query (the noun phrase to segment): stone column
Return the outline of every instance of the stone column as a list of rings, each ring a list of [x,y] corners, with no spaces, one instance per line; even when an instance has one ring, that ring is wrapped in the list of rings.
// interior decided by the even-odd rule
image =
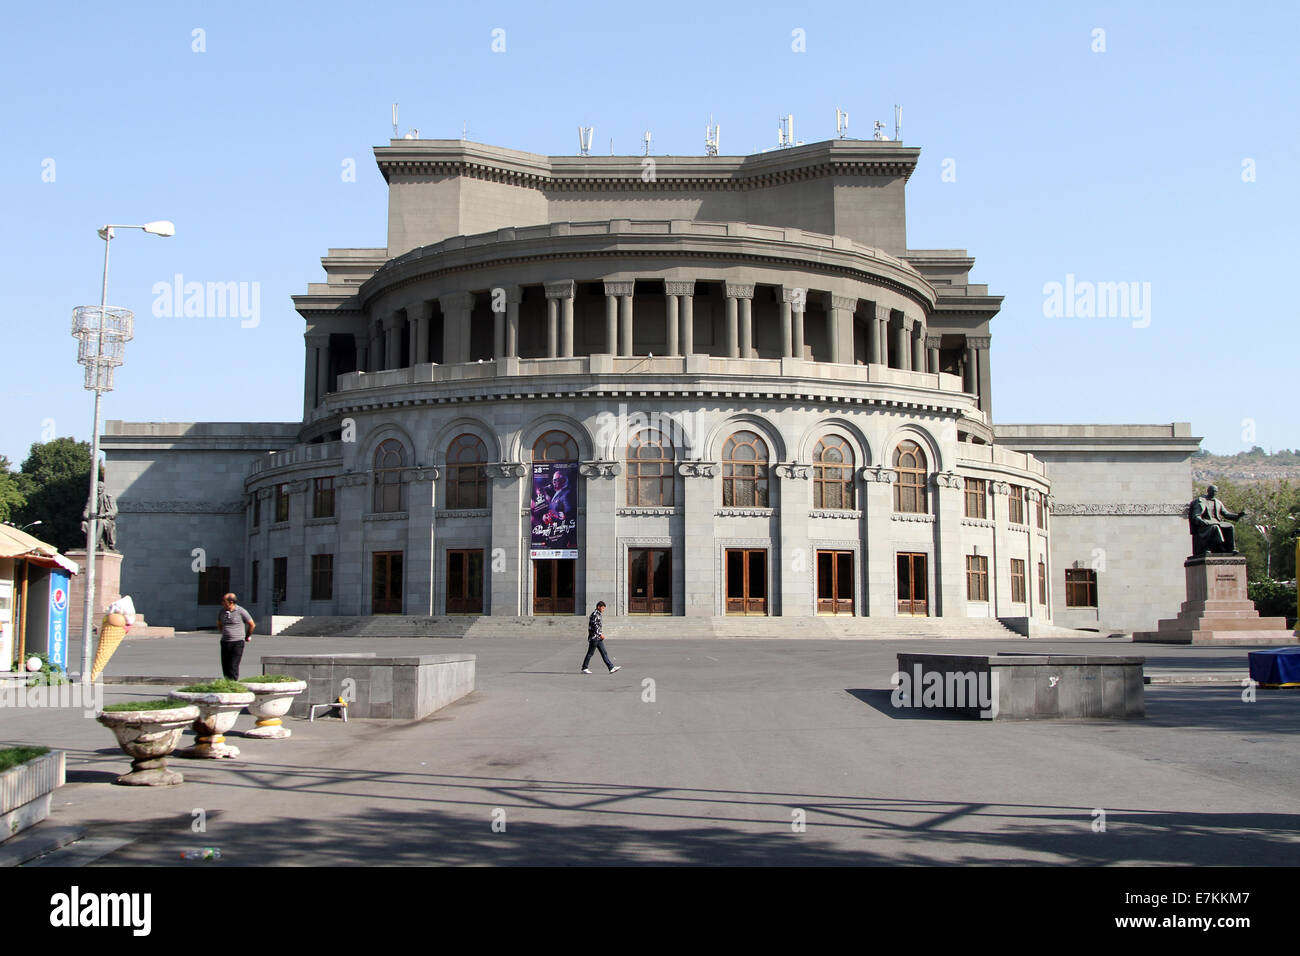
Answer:
[[[334,591],[336,613],[343,615],[369,615],[372,610],[368,588],[371,558],[366,546],[364,515],[371,511],[371,493],[369,465],[357,461],[353,466],[363,470],[343,474],[336,481],[337,548],[336,561],[339,568],[355,567],[359,570],[353,574],[335,574]],[[272,567],[268,550],[260,557],[265,599],[268,608]],[[264,524],[266,512],[264,504],[263,508]],[[269,539],[264,528],[263,537]]]
[[[896,554],[899,548],[895,546],[892,529],[893,499],[893,484],[897,479],[897,473],[890,468],[871,466],[862,469],[863,495],[861,508],[866,517],[867,546],[863,564],[864,600],[869,616],[897,617],[896,578]]]
[[[734,358],[740,357],[747,358],[751,357],[752,327],[752,316],[750,305],[754,290],[754,284],[726,282],[724,287],[727,300],[727,321],[726,340],[728,356]]]
[[[978,372],[977,367],[978,359],[975,348],[972,342],[972,336],[966,336],[963,372],[963,391],[973,395],[978,395]]]
[[[506,306],[505,355],[512,358],[519,358],[518,336],[519,330],[519,308],[522,297],[522,286],[511,286],[506,288]]]
[[[608,601],[609,613],[617,614],[620,608],[625,608],[626,596],[617,593],[620,561],[616,531],[617,498],[615,477],[623,470],[620,462],[596,460],[579,464],[579,474],[585,481],[581,490],[580,502],[585,509],[585,515],[581,523],[581,535],[583,540],[582,565],[583,574],[574,590],[580,613],[598,600]]]
[[[439,470],[434,467],[414,467],[403,470],[402,479],[407,485],[405,490],[408,516],[406,550],[403,567],[405,613],[420,616],[433,615],[436,550],[435,545],[434,496]],[[485,568],[485,583],[488,576]]]
[[[1008,482],[990,481],[989,486],[989,517],[994,523],[994,538],[993,554],[989,556],[989,613],[991,617],[1008,614],[1010,595],[1010,569],[1009,558],[1014,555],[1009,546],[1009,496],[1013,488]]]
[[[409,364],[412,368],[420,363],[420,358],[418,338],[418,330],[422,303],[406,307],[406,315]]]
[[[635,285],[634,279],[633,280],[609,281],[604,282],[606,295],[616,297],[618,302],[618,333],[617,354],[625,357],[632,356],[633,336],[633,322],[632,301]],[[610,345],[613,350],[614,344],[612,339]],[[607,324],[609,314],[607,305]]]
[[[365,371],[369,369],[370,353],[369,355],[370,340],[369,336],[363,333],[354,333],[353,337],[356,360],[356,370]]]
[[[911,370],[912,349],[911,344],[911,333],[914,321],[913,317],[903,314],[900,319],[900,323],[895,333],[895,345],[899,360],[899,369],[904,370]]]
[[[383,362],[382,341],[382,333],[379,321],[371,321],[369,329],[366,371],[376,372],[382,369]]]
[[[400,360],[401,326],[404,318],[399,310],[385,316],[384,321],[386,354],[384,369],[395,369],[400,367]]]
[[[322,393],[321,356],[325,355],[328,362],[328,333],[312,331],[304,334],[305,345],[304,384],[304,419],[319,405]]]
[[[792,463],[778,463],[773,470],[779,481],[778,492],[779,551],[773,556],[777,575],[773,589],[780,594],[780,608],[771,612],[787,617],[810,617],[816,614],[814,586],[816,567],[816,553],[810,546],[809,511],[812,499],[810,485],[811,465]],[[794,571],[796,554],[802,550],[805,561],[804,570]],[[805,570],[810,564],[813,570],[812,575]]]
[[[717,462],[687,461],[678,464],[678,473],[683,476],[683,520],[684,532],[682,552],[684,589],[683,600],[684,614],[689,617],[709,617],[714,615],[719,602],[717,590],[721,583],[715,581],[716,543],[713,532],[716,503],[721,501],[717,479],[721,472]]]
[[[572,357],[574,350],[574,302],[575,284],[574,280],[560,280],[545,283],[545,290],[548,306],[548,346],[551,357]]]
[[[491,507],[491,551],[485,558],[485,610],[493,616],[517,616],[531,613],[524,598],[523,583],[525,579],[524,520],[521,515],[525,482],[521,481],[528,473],[527,465],[515,462],[494,462],[485,466],[490,483],[489,500]],[[503,571],[489,570],[499,556]]]
[[[915,318],[912,336],[912,370],[920,372],[927,371],[925,349],[926,327],[923,319]]]
[[[679,300],[678,322],[680,331],[677,341],[680,350],[672,354],[690,355],[694,353],[693,302],[694,280],[670,280],[665,283],[667,294],[673,299]]]
[[[609,283],[606,283],[605,346],[606,352],[611,355],[618,355],[618,297],[608,291]]]
[[[498,295],[497,290],[493,289],[491,295],[491,305],[494,315],[493,358],[499,363],[507,354],[507,334],[506,329],[508,304],[504,295]]]
[[[546,293],[547,315],[547,356],[551,358],[558,357],[558,296],[552,294],[548,286]]]
[[[927,333],[925,337],[925,343],[927,351],[927,372],[936,373],[940,372],[940,347],[942,338],[941,334]]]
[[[286,601],[280,610],[280,614],[310,614],[311,580],[311,557],[306,541],[306,521],[310,516],[310,481],[300,479],[286,482],[290,501],[289,508],[290,527],[284,535],[287,539],[288,573],[286,585]]]
[[[952,472],[936,472],[933,476],[933,512],[936,516],[934,554],[935,552],[934,585],[936,601],[932,603],[931,615],[957,618],[966,618],[966,599],[965,556],[961,522],[964,515],[964,483],[960,476]]]
[[[728,283],[726,298],[726,317],[724,337],[724,345],[727,356],[733,358],[739,357],[738,334],[738,300],[730,294],[731,287]]]
[[[324,334],[323,343],[316,350],[317,360],[316,383],[316,394],[315,405],[319,406],[323,401],[330,388],[330,377],[329,373],[331,357],[328,334]]]
[[[785,289],[783,290],[780,311],[780,321],[782,337],[782,355],[787,358],[794,358],[793,343],[793,330],[792,326],[793,314],[790,300]]]
[[[802,360],[805,356],[805,347],[804,337],[805,327],[804,323],[806,310],[807,291],[803,289],[797,289],[791,301],[792,311],[792,347],[794,358]]]
[[[991,420],[992,416],[991,407],[991,372],[989,358],[989,352],[991,336],[967,336],[968,347],[974,351],[977,357],[976,364],[977,373],[976,382],[976,391],[979,407]]]
[[[888,365],[888,329],[891,311],[889,307],[877,303],[874,307],[873,317],[870,323],[870,364]]]
[[[429,335],[432,316],[432,302],[423,301],[417,306],[418,312],[416,322],[415,348],[412,354],[412,366],[431,362],[430,353]]]
[[[679,344],[680,319],[679,314],[679,301],[676,295],[666,294],[665,304],[666,308],[666,332],[667,354],[671,356],[680,355]]]
[[[831,363],[851,364],[853,360],[853,316],[857,306],[857,298],[832,294],[830,298],[831,302],[830,323],[830,341]]]
[[[444,318],[444,363],[449,364],[465,363],[469,361],[470,347],[470,323],[474,296],[468,292],[456,292],[441,296],[439,300]]]
[[[739,298],[739,325],[740,339],[739,348],[742,358],[754,358],[756,354],[753,343],[752,298]]]

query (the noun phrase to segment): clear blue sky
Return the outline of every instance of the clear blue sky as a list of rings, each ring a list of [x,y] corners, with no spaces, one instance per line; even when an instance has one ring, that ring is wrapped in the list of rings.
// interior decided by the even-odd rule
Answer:
[[[793,113],[800,140],[833,138],[835,107],[850,110],[852,135],[869,139],[874,118],[892,125],[892,104],[904,105],[903,139],[923,152],[907,191],[911,248],[966,248],[977,260],[971,278],[1007,298],[992,330],[995,419],[999,422],[1188,422],[1214,452],[1300,446],[1295,390],[1297,300],[1293,292],[1300,200],[1295,4],[1133,4],[899,5],[730,3],[440,5],[397,1],[375,7],[354,3],[26,3],[7,10],[0,45],[4,117],[0,170],[5,301],[0,451],[17,464],[43,433],[88,439],[93,409],[69,331],[72,306],[98,302],[103,247],[94,230],[103,223],[174,219],[176,238],[124,233],[114,242],[109,302],[136,310],[136,335],[104,416],[136,421],[297,420],[301,417],[303,325],[289,298],[325,277],[318,261],[328,248],[385,244],[386,191],[370,153],[391,136],[390,104],[401,103],[401,125],[429,138],[457,138],[467,121],[471,140],[544,153],[576,153],[576,126],[594,125],[596,152],[636,153],[646,128],[658,154],[701,154],[709,114],[722,125],[722,153],[741,154],[774,145],[778,114]],[[245,329],[237,318],[154,318],[152,286],[179,273],[188,281],[259,283],[261,323]],[[1150,325],[1136,328],[1131,318],[1045,317],[1044,285],[1075,280],[1150,283]],[[356,182],[342,179],[344,160],[356,159]],[[491,51],[496,28],[505,30],[505,53]],[[1243,182],[1243,161],[1254,161],[1255,182]],[[794,52],[793,30],[802,30],[807,51]]]

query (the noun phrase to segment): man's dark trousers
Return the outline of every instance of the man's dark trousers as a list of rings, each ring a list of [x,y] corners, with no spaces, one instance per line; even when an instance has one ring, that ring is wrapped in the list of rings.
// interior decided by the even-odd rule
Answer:
[[[238,681],[240,665],[246,642],[242,639],[237,641],[221,641],[221,656],[223,673],[226,678]]]
[[[594,653],[598,650],[605,663],[607,668],[612,669],[613,665],[611,660],[605,649],[603,639],[589,639],[589,648],[583,663],[583,670],[587,669]]]

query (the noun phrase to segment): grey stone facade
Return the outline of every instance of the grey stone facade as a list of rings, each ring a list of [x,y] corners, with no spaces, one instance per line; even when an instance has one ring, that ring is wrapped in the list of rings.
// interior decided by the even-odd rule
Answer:
[[[144,597],[151,618],[185,628],[216,614],[196,604],[192,549],[229,563],[231,585],[254,615],[404,615],[582,613],[602,598],[613,615],[652,612],[700,618],[727,614],[988,617],[1102,627],[1137,626],[1151,601],[1110,586],[1092,616],[1063,608],[1062,568],[1093,540],[1113,568],[1136,569],[1166,531],[1167,514],[1073,515],[1061,505],[1162,502],[1185,497],[1193,440],[1181,434],[1160,455],[1093,442],[1076,455],[1049,436],[992,429],[991,325],[1002,299],[966,279],[974,261],[961,250],[907,250],[903,191],[920,151],[900,144],[840,140],[748,157],[543,157],[458,141],[397,141],[374,152],[390,187],[388,248],[332,250],[322,261],[328,278],[293,300],[306,323],[302,422],[184,426],[108,423],[108,489],[119,498],[124,588]],[[529,558],[531,469],[535,450],[559,440],[578,467],[578,557],[570,569]],[[1119,473],[1102,453],[1129,464],[1133,488],[1075,491]],[[629,447],[648,441],[667,451],[646,466]],[[663,478],[634,480],[650,466]]]

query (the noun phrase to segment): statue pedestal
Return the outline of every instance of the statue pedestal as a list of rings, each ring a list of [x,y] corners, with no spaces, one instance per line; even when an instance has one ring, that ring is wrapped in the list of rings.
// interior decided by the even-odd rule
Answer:
[[[1134,632],[1133,641],[1140,642],[1204,645],[1223,644],[1294,644],[1297,638],[1286,628],[1285,618],[1261,618],[1247,592],[1246,558],[1240,555],[1206,554],[1189,558],[1184,562],[1187,596],[1176,618],[1159,620],[1157,632]]]

